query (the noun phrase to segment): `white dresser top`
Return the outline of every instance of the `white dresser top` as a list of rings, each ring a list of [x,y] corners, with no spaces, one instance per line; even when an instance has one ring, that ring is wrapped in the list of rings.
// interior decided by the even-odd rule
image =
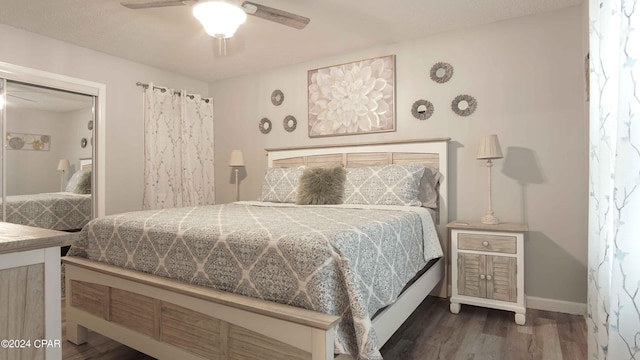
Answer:
[[[0,254],[10,253],[31,250],[53,247],[59,247],[70,244],[77,234],[53,230],[38,228],[22,225],[3,222],[0,222]]]

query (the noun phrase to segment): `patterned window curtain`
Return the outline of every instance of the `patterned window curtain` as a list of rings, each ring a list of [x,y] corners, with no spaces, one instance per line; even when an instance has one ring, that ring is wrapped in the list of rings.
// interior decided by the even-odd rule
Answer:
[[[589,359],[640,359],[640,118],[640,88],[637,83],[640,79],[640,73],[635,62],[640,58],[640,5],[637,0],[629,1],[589,0],[590,28],[590,159],[588,297]]]
[[[144,181],[143,210],[215,204],[213,141],[213,103],[196,95],[187,95],[185,91],[177,92],[171,89],[159,88],[150,83],[144,92]]]

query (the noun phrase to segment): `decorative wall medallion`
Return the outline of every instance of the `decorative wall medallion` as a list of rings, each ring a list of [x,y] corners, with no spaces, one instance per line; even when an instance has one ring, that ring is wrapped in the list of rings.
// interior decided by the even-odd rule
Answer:
[[[292,132],[296,129],[297,125],[297,121],[295,117],[291,115],[287,115],[289,116],[286,116],[283,122],[284,129],[288,132]]]
[[[88,129],[88,130],[92,130],[93,128],[93,120],[90,120],[87,125]]]
[[[263,134],[267,134],[271,131],[272,127],[272,125],[271,121],[267,118],[262,118],[259,124],[259,128],[260,130]]]
[[[20,137],[12,137],[9,141],[8,143],[11,149],[21,149],[23,148],[25,143],[23,139]]]
[[[411,112],[414,117],[419,120],[425,120],[431,117],[433,113],[434,107],[432,103],[426,100],[421,99],[414,102]]]
[[[82,138],[81,140],[81,144],[80,142],[82,148],[85,148],[87,146],[87,142],[88,142],[86,138]]]
[[[25,134],[23,138],[24,142],[27,144],[32,144],[35,140],[34,136],[30,134]]]
[[[475,98],[469,95],[459,95],[452,101],[451,106],[452,110],[458,115],[463,116],[468,116],[475,112],[477,106],[477,102]]]
[[[440,83],[444,83],[450,80],[453,74],[454,70],[450,64],[442,62],[438,62],[432,66],[430,72],[430,76],[433,81]]]
[[[277,89],[273,91],[271,97],[271,101],[273,105],[277,106],[281,105],[284,99],[284,96],[282,91]]]
[[[34,140],[31,145],[34,151],[35,150],[44,150],[45,146],[45,144],[40,140]]]

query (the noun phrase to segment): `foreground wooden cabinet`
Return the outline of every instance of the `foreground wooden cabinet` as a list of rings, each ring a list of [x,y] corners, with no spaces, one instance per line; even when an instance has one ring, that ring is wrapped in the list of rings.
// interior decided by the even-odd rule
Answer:
[[[501,309],[515,312],[515,322],[520,325],[524,325],[526,309],[524,289],[524,234],[528,229],[526,224],[505,223],[494,225],[487,225],[476,222],[461,221],[457,220],[448,224],[450,230],[452,271],[452,281],[451,312],[456,313],[460,312],[460,304],[467,304]]]
[[[41,359],[61,359],[61,290],[60,267],[60,247],[67,244],[71,241],[73,234],[0,222],[0,320],[0,342],[0,359],[30,360]]]

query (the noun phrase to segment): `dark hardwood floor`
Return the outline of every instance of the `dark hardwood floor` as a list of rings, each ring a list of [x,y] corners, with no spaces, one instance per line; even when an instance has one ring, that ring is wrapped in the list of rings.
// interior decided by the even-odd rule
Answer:
[[[513,312],[463,305],[459,314],[450,313],[447,299],[428,297],[394,335],[381,350],[384,360],[420,360],[443,359],[488,360],[516,360],[520,359],[543,360],[580,360],[587,359],[587,330],[585,318],[579,315],[571,315],[540,310],[528,309],[524,326],[515,325]]]
[[[516,325],[512,313],[503,311],[463,305],[460,313],[456,315],[449,312],[449,302],[445,299],[428,297],[418,308],[381,350],[384,360],[421,360],[444,359],[485,360],[516,360],[520,359],[543,360],[582,360],[587,358],[587,330],[585,320],[583,316],[528,309],[525,327]],[[154,359],[91,331],[88,343],[76,346],[66,340],[64,305],[63,308],[63,360],[85,360],[90,359],[113,360],[149,360]]]

